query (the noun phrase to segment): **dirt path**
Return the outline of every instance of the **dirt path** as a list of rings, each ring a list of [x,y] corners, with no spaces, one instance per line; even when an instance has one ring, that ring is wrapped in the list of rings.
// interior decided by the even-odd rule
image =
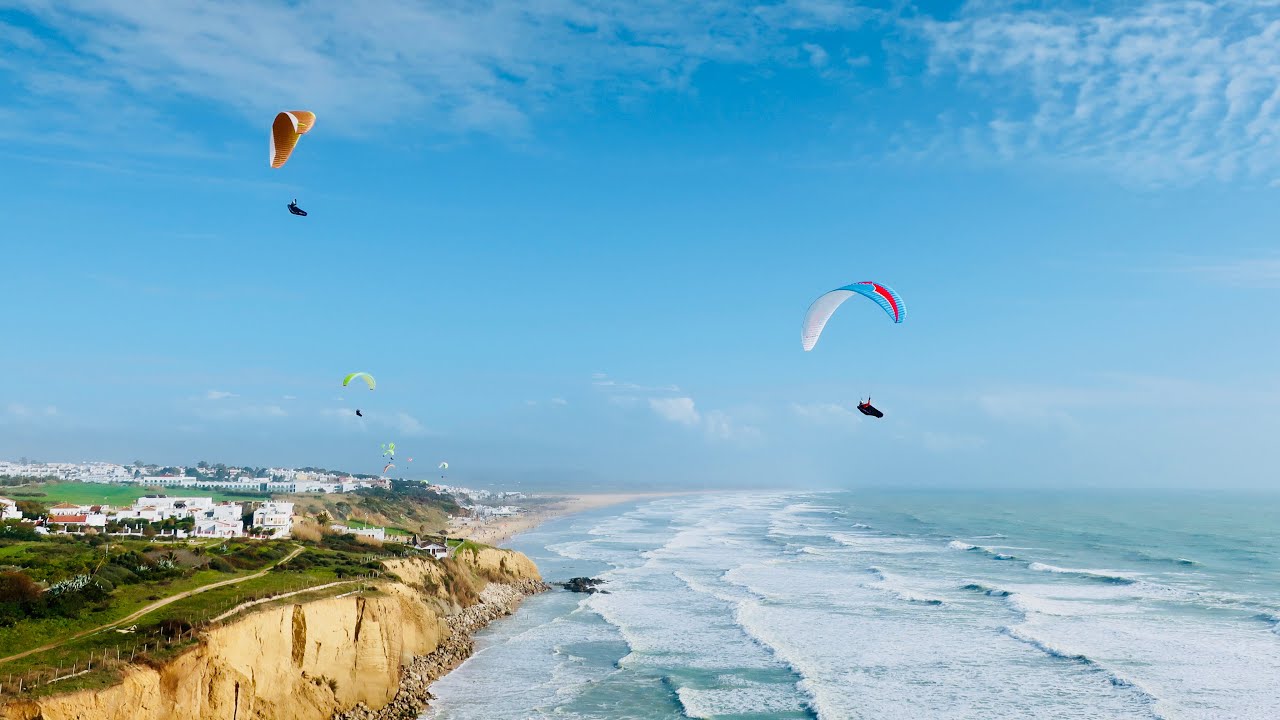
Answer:
[[[94,633],[100,632],[132,621],[174,602],[214,589],[243,582],[263,576],[278,565],[288,561],[304,551],[304,547],[297,547],[290,554],[268,567],[254,574],[213,583],[176,594],[150,604],[121,619],[104,624],[52,643],[0,659],[0,664],[56,648]]]
[[[245,602],[218,616],[211,619],[210,622],[218,622],[250,607],[298,595],[325,589],[340,585],[362,582],[364,580],[343,580],[306,588],[299,590],[259,599]]]

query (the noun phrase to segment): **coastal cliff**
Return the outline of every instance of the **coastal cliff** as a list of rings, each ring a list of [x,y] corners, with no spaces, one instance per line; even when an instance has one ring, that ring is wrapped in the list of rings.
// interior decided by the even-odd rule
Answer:
[[[524,596],[545,588],[535,565],[519,552],[477,547],[458,552],[456,557],[442,562],[412,559],[386,561],[387,570],[398,578],[381,584],[378,592],[336,597],[298,604],[270,607],[208,632],[198,646],[160,667],[135,666],[127,670],[121,683],[110,688],[15,702],[0,707],[0,720],[162,720],[178,716],[188,720],[324,720],[353,709],[365,718],[394,702],[396,711],[422,706],[428,696],[425,684],[462,661],[471,651],[469,632],[512,610]]]

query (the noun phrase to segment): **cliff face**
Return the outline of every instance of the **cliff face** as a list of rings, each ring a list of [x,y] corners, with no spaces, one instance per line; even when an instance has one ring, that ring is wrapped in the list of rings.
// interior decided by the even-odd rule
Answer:
[[[121,684],[95,693],[88,691],[15,703],[0,708],[0,720],[202,720],[320,720],[359,703],[375,709],[387,704],[399,690],[401,666],[433,652],[450,633],[445,613],[474,602],[476,587],[504,572],[507,581],[540,580],[536,567],[523,554],[485,549],[470,558],[447,564],[415,560],[393,561],[387,565],[402,581],[383,585],[384,592],[370,597],[348,596],[267,609],[207,633],[204,643],[157,670],[140,666],[129,670]],[[472,591],[450,595],[450,588],[466,586]]]

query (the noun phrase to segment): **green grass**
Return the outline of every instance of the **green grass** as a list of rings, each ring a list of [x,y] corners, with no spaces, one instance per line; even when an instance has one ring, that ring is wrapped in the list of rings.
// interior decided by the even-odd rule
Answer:
[[[247,501],[268,499],[265,494],[245,494],[193,488],[166,488],[153,486],[106,484],[71,482],[59,482],[14,488],[7,497],[16,500],[34,500],[51,505],[63,502],[75,504],[106,504],[118,507],[128,507],[137,499],[147,495],[161,494],[184,497],[211,497],[216,501]]]
[[[97,632],[41,653],[0,665],[0,677],[31,677],[58,668],[84,667],[90,657],[96,658],[94,672],[36,688],[34,695],[39,695],[108,687],[120,680],[118,667],[99,668],[104,651],[113,661],[118,647],[126,660],[134,647],[149,642],[153,647],[146,655],[152,663],[177,655],[194,643],[188,640],[154,647],[162,621],[178,621],[197,625],[232,609],[245,602],[292,592],[301,592],[280,602],[300,602],[345,593],[360,586],[354,583],[312,591],[307,589],[341,580],[354,580],[353,574],[373,573],[377,555],[365,552],[356,553],[311,546],[298,557],[260,577],[214,589],[171,603],[129,623],[138,627],[135,633],[119,633],[112,629]],[[253,574],[257,570],[245,570],[232,574],[202,569],[185,578],[164,582],[119,586],[113,594],[111,607],[70,619],[28,620],[0,631],[0,658],[118,620],[155,601],[151,596],[167,597],[215,582]],[[273,605],[270,601],[252,609]]]
[[[92,656],[99,664],[104,650],[112,660],[118,647],[123,661],[127,660],[132,649],[144,643],[152,644],[145,658],[138,656],[138,662],[162,662],[182,654],[200,641],[185,639],[171,644],[163,642],[156,648],[158,623],[165,620],[197,620],[202,617],[214,617],[256,597],[267,597],[299,589],[299,585],[321,585],[335,581],[322,575],[306,576],[296,573],[284,574],[270,573],[266,576],[226,588],[220,588],[174,603],[147,616],[140,622],[137,634],[123,634],[112,631],[91,635],[51,651],[0,666],[0,679],[12,672],[15,677],[35,672],[47,672],[51,668],[62,667],[64,672],[73,666],[84,667],[87,659]],[[24,697],[39,696],[83,690],[100,690],[117,684],[122,676],[119,667],[110,666],[79,676],[59,681],[50,685],[39,685]],[[350,592],[360,586],[354,583],[309,592],[305,591],[280,601],[290,603],[307,602]],[[267,602],[247,610],[253,612],[276,604]],[[235,622],[235,615],[225,622]]]
[[[75,618],[46,618],[22,621],[12,627],[0,629],[0,658],[52,642],[97,626],[118,620],[153,602],[150,596],[166,597],[211,583],[232,578],[238,576],[204,569],[188,577],[174,580],[165,585],[158,583],[152,583],[120,586],[111,596],[111,605],[103,610],[87,612]],[[253,574],[251,570],[237,575]],[[0,666],[5,669],[11,663]]]
[[[455,546],[455,552],[466,552],[477,553],[481,550],[486,549],[492,549],[493,546],[488,545],[470,540],[463,540],[462,542]]]
[[[270,572],[264,576],[233,585],[218,588],[175,602],[146,616],[147,622],[153,624],[166,619],[174,619],[196,622],[212,618],[232,609],[240,603],[338,581],[336,574],[326,569],[316,569],[303,572]]]

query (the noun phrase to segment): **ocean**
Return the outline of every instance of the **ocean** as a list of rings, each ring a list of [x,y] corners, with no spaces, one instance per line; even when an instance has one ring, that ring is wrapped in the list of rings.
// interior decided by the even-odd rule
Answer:
[[[741,493],[668,498],[563,518],[518,537],[509,545],[531,556],[549,581],[592,575],[606,580],[609,594],[583,595],[558,590],[528,599],[517,613],[479,634],[476,655],[431,688],[438,698],[423,717],[436,720],[551,718],[720,719],[973,718],[1280,718],[1280,496],[1144,492],[1008,493],[850,491],[833,493]]]

